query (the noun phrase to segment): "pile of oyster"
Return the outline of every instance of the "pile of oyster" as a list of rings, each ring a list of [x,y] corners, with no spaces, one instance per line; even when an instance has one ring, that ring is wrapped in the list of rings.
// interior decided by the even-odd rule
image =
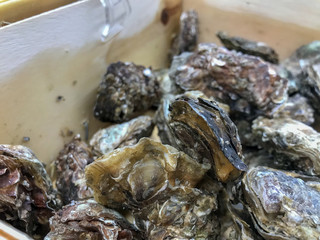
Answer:
[[[0,217],[35,238],[48,240],[59,239],[164,240],[173,239],[320,239],[320,134],[315,123],[320,111],[320,42],[316,41],[301,47],[289,58],[280,64],[276,52],[266,44],[228,35],[221,31],[217,35],[225,47],[220,47],[212,43],[197,44],[198,34],[198,14],[192,10],[181,14],[179,33],[174,37],[169,57],[172,61],[169,69],[155,70],[131,63],[118,62],[110,64],[100,84],[93,115],[101,121],[116,123],[95,133],[87,144],[78,135],[61,151],[55,163],[57,177],[54,187],[43,166],[30,150],[22,146],[0,145]],[[145,114],[150,109],[156,110],[155,114]]]

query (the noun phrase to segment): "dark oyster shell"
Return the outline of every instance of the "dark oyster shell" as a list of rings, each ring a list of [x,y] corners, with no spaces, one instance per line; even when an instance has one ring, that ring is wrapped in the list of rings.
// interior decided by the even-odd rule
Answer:
[[[52,211],[57,207],[58,201],[56,194],[53,189],[51,181],[43,165],[36,157],[31,150],[26,147],[17,145],[0,145],[0,219],[5,220],[14,226],[30,235],[34,238],[38,239],[44,236],[49,231],[49,218],[53,215]]]
[[[214,211],[216,211],[218,207],[217,198],[217,192],[210,192],[194,188],[181,188],[177,187],[172,189],[165,199],[158,200],[151,204],[144,207],[138,211],[135,211],[134,215],[137,223],[139,220],[143,225],[148,239],[156,240],[173,239],[200,239],[207,240],[216,239],[219,232],[219,221]]]
[[[88,146],[85,142],[81,141],[80,135],[76,135],[71,142],[65,145],[64,149],[60,152],[58,157],[55,163],[57,178],[57,183],[56,181],[57,188],[61,194],[64,205],[68,204],[73,200],[81,200],[93,197],[93,191],[86,184],[85,175],[84,170],[87,165],[93,161],[93,157],[91,151]]]
[[[86,175],[87,183],[94,191],[94,197],[96,201],[106,206],[118,209],[129,208],[139,208],[151,203],[160,198],[166,196],[171,187],[183,185],[183,186],[194,187],[202,178],[206,172],[210,169],[210,165],[201,164],[192,159],[187,155],[168,145],[164,145],[147,138],[142,138],[137,145],[119,148],[96,160],[91,164],[86,167]]]
[[[242,161],[241,145],[236,127],[230,119],[225,111],[221,109],[215,101],[210,101],[200,98],[196,99],[190,98],[186,96],[182,96],[171,103],[169,107],[169,118],[167,123],[174,140],[171,144],[178,147],[182,151],[186,152],[187,154],[201,163],[209,163],[213,166],[216,177],[221,181],[225,182],[233,179],[239,176],[241,172],[246,170],[246,166]]]
[[[290,170],[299,170],[305,174],[316,175],[320,176],[320,133],[319,133],[309,126],[298,121],[287,118],[275,119],[270,119],[259,117],[253,123],[252,128],[257,140],[259,140],[261,145],[273,152],[280,154],[279,160],[283,154],[286,158],[283,161],[287,162],[287,165],[292,165]]]
[[[178,60],[182,64],[175,69],[170,69],[170,77],[175,80],[177,85],[184,91],[193,90],[199,90],[204,92],[208,97],[212,96],[223,102],[230,102],[231,106],[231,110],[239,111],[249,117],[254,117],[254,110],[271,117],[287,99],[287,80],[282,78],[278,75],[274,66],[257,57],[243,54],[235,51],[230,51],[223,47],[219,47],[214,44],[205,43],[198,45],[198,51],[191,55],[186,55],[184,60]]]
[[[90,145],[91,145],[96,156],[100,156],[106,154],[115,149],[121,147],[133,145],[137,143],[141,137],[149,137],[151,134],[154,126],[153,119],[149,116],[140,116],[136,118],[124,123],[110,126],[110,127],[100,130],[94,134],[90,141]]]
[[[266,61],[276,64],[279,62],[278,55],[273,48],[269,47],[269,46],[262,42],[257,42],[246,39],[239,37],[234,37],[228,36],[228,34],[224,32],[220,31],[216,34],[217,36],[224,46],[230,50],[235,50],[246,54],[255,56],[260,57]]]
[[[314,121],[314,111],[312,107],[308,104],[308,99],[305,97],[299,94],[295,94],[294,96],[288,98],[288,100],[284,105],[283,109],[274,115],[274,117],[278,118],[279,117],[288,117],[302,122],[308,125],[311,125]]]
[[[100,239],[113,240],[132,240],[134,239],[139,240],[143,239],[138,232],[138,230],[116,211],[106,208],[92,200],[84,200],[86,201],[73,202],[59,210],[50,220],[50,225],[51,231],[45,238],[45,240],[59,240],[66,239],[64,240],[75,239],[89,239],[96,240]]]
[[[310,103],[317,112],[319,115],[320,111],[320,52],[317,60],[313,62],[310,66],[306,66],[304,72],[304,73],[306,77],[301,79],[301,81],[300,86],[301,84],[300,92],[305,96],[306,96]]]
[[[319,239],[320,235],[319,229],[320,225],[320,192],[309,186],[300,178],[296,178],[285,172],[264,167],[251,168],[244,177],[242,181],[245,200],[249,209],[256,228],[261,235],[266,239]]]
[[[99,87],[98,94],[94,110],[94,116],[98,119],[104,122],[108,121],[115,122],[122,122],[130,119],[136,111],[149,109],[155,102],[159,101],[160,95],[159,84],[151,69],[131,63],[116,62],[109,65],[106,73]]]
[[[287,75],[292,85],[296,85],[297,91],[298,91],[307,97],[313,107],[320,113],[319,101],[320,103],[320,41],[315,41],[308,44],[304,45],[299,48],[287,59],[283,62],[282,67],[288,71]]]
[[[171,59],[174,55],[179,55],[184,52],[188,52],[193,51],[196,47],[198,39],[199,29],[198,16],[197,12],[193,10],[189,10],[189,11],[184,12],[181,14],[180,21],[180,28],[179,33],[173,40],[170,53],[169,55]]]

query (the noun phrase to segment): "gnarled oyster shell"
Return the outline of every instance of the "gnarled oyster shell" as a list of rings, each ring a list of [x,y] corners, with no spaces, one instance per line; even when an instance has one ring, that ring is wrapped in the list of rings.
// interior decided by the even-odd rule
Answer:
[[[0,218],[7,221],[17,228],[32,236],[33,238],[38,239],[47,233],[49,229],[49,219],[52,215],[52,211],[56,208],[59,202],[53,189],[51,181],[43,165],[36,157],[31,150],[26,147],[17,145],[0,145]]]
[[[86,175],[87,183],[94,191],[94,197],[96,201],[106,206],[119,209],[126,208],[139,208],[153,202],[157,199],[161,198],[166,195],[170,188],[181,184],[185,186],[194,187],[202,178],[206,172],[210,169],[210,165],[200,164],[185,154],[168,145],[164,145],[147,138],[142,138],[137,145],[117,149],[102,157],[86,167]]]
[[[113,125],[107,128],[100,130],[94,134],[90,141],[90,145],[92,146],[94,153],[98,156],[104,155],[113,150],[120,147],[128,146],[136,144],[140,138],[145,137],[149,137],[151,134],[154,126],[153,119],[149,116],[140,116],[127,122],[121,124]]]
[[[174,142],[171,144],[177,146],[180,150],[185,152],[200,163],[209,163],[213,166],[216,177],[221,181],[225,182],[239,176],[241,172],[246,170],[246,166],[242,161],[241,145],[236,127],[225,112],[220,108],[216,102],[206,100],[201,98],[195,99],[184,96],[178,98],[169,105],[169,116],[167,124],[173,137]]]
[[[264,167],[251,168],[244,177],[242,181],[245,200],[249,209],[256,228],[261,235],[266,239],[300,239],[304,240],[311,239],[319,239],[320,235],[319,226],[320,228],[320,192],[315,189],[308,186],[302,179],[293,177],[285,172]]]
[[[60,152],[58,157],[55,162],[57,180],[56,184],[58,189],[61,194],[62,200],[65,205],[69,203],[73,200],[81,200],[93,197],[93,191],[88,187],[86,183],[84,170],[87,165],[93,161],[93,157],[90,149],[86,143],[81,140],[80,135],[76,135],[71,142],[65,145],[64,149]]]
[[[180,28],[179,33],[173,40],[170,53],[170,58],[171,58],[176,55],[178,55],[184,52],[188,52],[193,51],[196,47],[198,39],[199,29],[198,16],[197,12],[193,10],[188,10],[190,11],[183,12],[180,17]]]
[[[144,207],[138,211],[135,211],[134,215],[137,223],[139,220],[143,225],[148,239],[156,240],[173,239],[216,239],[219,232],[219,222],[215,212],[218,208],[217,196],[217,192],[210,192],[194,188],[182,187],[174,187],[165,199],[158,200],[151,204]]]
[[[116,62],[109,65],[106,73],[99,87],[96,103],[94,109],[94,116],[98,119],[104,122],[108,121],[115,122],[122,122],[130,119],[136,111],[149,109],[160,97],[159,88],[159,84],[151,69],[131,63]]]
[[[295,94],[294,96],[288,98],[288,100],[284,105],[283,109],[277,113],[276,113],[274,117],[288,117],[302,122],[308,125],[311,125],[314,121],[314,111],[312,107],[308,104],[308,99],[305,97],[299,94]]]
[[[239,37],[232,37],[230,36],[225,32],[220,31],[216,34],[217,36],[224,46],[230,50],[235,50],[246,54],[255,56],[260,57],[266,61],[276,64],[278,63],[279,59],[278,60],[278,55],[273,48],[269,47],[269,46],[262,42],[257,42],[246,39]]]
[[[261,145],[274,152],[286,156],[284,161],[288,161],[292,164],[292,168],[300,171],[306,174],[315,175],[320,175],[320,133],[319,133],[309,126],[298,121],[287,118],[275,119],[269,119],[260,117],[254,120],[252,128],[257,140],[259,140]]]
[[[243,54],[234,51],[230,51],[223,47],[219,47],[214,44],[205,43],[198,45],[198,51],[191,55],[185,57],[184,61],[180,60],[181,65],[170,71],[170,77],[175,80],[177,85],[185,91],[192,90],[198,90],[202,91],[209,97],[213,96],[223,102],[230,102],[235,105],[234,110],[241,111],[249,117],[253,117],[251,107],[268,116],[272,116],[286,100],[287,96],[287,80],[282,78],[278,75],[274,66],[257,57]],[[241,103],[237,103],[240,99]]]
[[[45,238],[45,240],[89,239],[126,240],[132,240],[134,239],[139,240],[143,239],[138,232],[138,230],[116,211],[106,208],[92,200],[84,200],[86,201],[73,202],[70,204],[65,206],[60,210],[50,219],[50,225],[51,231]]]

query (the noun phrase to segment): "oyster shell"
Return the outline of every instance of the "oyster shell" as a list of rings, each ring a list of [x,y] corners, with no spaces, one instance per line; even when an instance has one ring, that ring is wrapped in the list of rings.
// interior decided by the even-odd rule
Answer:
[[[58,191],[60,192],[64,205],[68,204],[73,200],[81,200],[93,197],[93,191],[86,184],[85,175],[84,170],[87,165],[93,161],[93,157],[91,151],[88,146],[85,142],[81,141],[80,135],[78,133],[71,142],[65,145],[64,149],[60,152],[58,157],[55,162],[57,181],[56,183]]]
[[[86,175],[87,183],[94,191],[94,197],[96,201],[106,206],[118,209],[127,208],[140,208],[166,195],[170,188],[179,185],[194,187],[202,178],[206,172],[210,169],[210,165],[200,164],[185,154],[168,145],[164,145],[147,138],[143,138],[135,145],[117,149],[98,159],[86,167]]]
[[[212,96],[223,102],[229,102],[236,105],[235,110],[239,111],[243,110],[247,117],[253,117],[253,109],[268,116],[272,116],[281,106],[286,101],[287,95],[287,80],[282,78],[278,75],[274,66],[257,57],[243,54],[234,51],[230,51],[225,48],[216,46],[215,44],[205,43],[198,45],[198,51],[191,55],[186,55],[184,60],[179,60],[181,64],[176,68],[170,70],[170,77],[175,80],[177,85],[184,91],[195,90],[203,91],[208,97]],[[237,103],[238,99],[242,102]],[[231,111],[233,109],[231,104]]]
[[[158,200],[151,204],[146,206],[138,211],[135,211],[134,215],[136,219],[136,223],[140,221],[143,225],[148,239],[153,240],[176,239],[216,239],[219,232],[219,220],[214,212],[218,209],[217,196],[217,192],[210,193],[200,189],[184,187],[184,188],[176,187],[171,190],[169,195],[164,199]]]
[[[173,40],[169,56],[171,58],[176,55],[179,55],[184,52],[188,52],[193,51],[196,47],[198,39],[199,29],[198,16],[197,12],[193,10],[189,10],[182,13],[180,17],[180,28],[179,33]]]
[[[300,178],[296,178],[285,172],[264,167],[251,168],[244,177],[242,181],[245,200],[249,209],[256,228],[261,235],[266,239],[300,239],[304,240],[311,239],[319,239],[320,235],[319,226],[320,228],[320,192],[315,189],[310,187]]]
[[[94,109],[94,116],[101,121],[122,122],[130,119],[134,113],[140,110],[146,110],[159,100],[160,96],[159,84],[151,69],[131,63],[116,62],[109,65],[106,73],[99,87],[96,103]]]
[[[221,181],[225,182],[233,179],[239,176],[241,172],[246,170],[246,166],[242,161],[242,149],[238,134],[237,129],[224,110],[221,109],[215,101],[209,101],[201,98],[195,99],[184,96],[176,98],[169,106],[169,115],[168,124],[170,131],[173,136],[174,141],[172,145],[176,146],[187,154],[201,163],[210,163],[213,167],[216,177]]]
[[[275,119],[269,119],[260,117],[254,120],[252,128],[257,140],[259,140],[261,145],[273,152],[280,154],[279,158],[282,156],[286,156],[284,160],[292,165],[292,169],[299,170],[305,174],[316,175],[320,176],[320,133],[319,133],[309,126],[298,121],[287,118]]]
[[[87,200],[83,201],[75,202],[65,206],[54,215],[50,220],[50,226],[51,230],[44,240],[81,239],[94,239],[123,240],[141,240],[142,238],[135,227],[129,223],[126,219],[117,212],[106,208],[92,200]]]
[[[246,39],[239,37],[233,37],[229,36],[226,32],[219,31],[216,35],[224,46],[230,50],[235,50],[246,54],[255,56],[260,57],[266,61],[276,64],[279,62],[278,55],[273,48],[269,47],[269,46],[262,42],[257,42]]]
[[[96,156],[100,156],[106,154],[115,149],[121,147],[133,145],[137,143],[141,137],[149,137],[151,134],[154,126],[153,119],[149,116],[140,116],[127,122],[121,124],[113,125],[107,128],[100,130],[94,134],[90,141],[90,145],[91,145]]]
[[[288,117],[299,121],[304,123],[308,125],[311,125],[314,121],[314,111],[312,107],[308,104],[308,99],[305,97],[299,94],[295,94],[294,96],[289,97],[287,102],[284,105],[283,109],[274,115],[275,118],[284,117]]]
[[[31,150],[26,147],[18,145],[0,145],[0,218],[8,222],[17,228],[25,232],[37,240],[42,237],[49,231],[49,219],[52,215],[52,211],[56,208],[59,203],[55,191],[53,190],[51,181],[43,165],[36,157]]]

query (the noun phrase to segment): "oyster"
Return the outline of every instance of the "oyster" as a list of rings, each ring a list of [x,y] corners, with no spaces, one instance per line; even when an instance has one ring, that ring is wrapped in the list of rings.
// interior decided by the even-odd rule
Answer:
[[[244,177],[242,181],[245,200],[251,214],[255,227],[262,236],[266,239],[300,239],[304,240],[311,239],[320,239],[320,192],[315,189],[310,187],[300,178],[296,178],[285,172],[264,167],[251,168]]]
[[[255,56],[260,57],[266,61],[276,64],[279,62],[278,55],[273,48],[269,47],[269,46],[262,42],[257,42],[246,39],[239,37],[234,37],[228,36],[228,34],[224,32],[220,31],[216,34],[217,36],[224,46],[230,50],[235,50],[246,54]]]
[[[136,221],[143,225],[148,239],[156,240],[173,239],[216,239],[219,232],[219,220],[214,212],[218,209],[217,196],[217,192],[210,193],[206,191],[194,188],[182,187],[175,187],[170,192],[167,198],[155,201],[155,202],[135,211],[134,214]]]
[[[282,69],[283,67],[287,72],[288,79],[290,80],[290,85],[295,86],[296,90],[303,94],[310,100],[310,104],[319,112],[319,100],[320,96],[319,83],[319,76],[320,72],[319,68],[320,60],[320,41],[315,41],[308,44],[304,45],[299,48],[287,59],[282,63]]]
[[[199,29],[198,16],[197,12],[193,10],[188,10],[190,11],[183,12],[180,17],[180,28],[179,33],[173,40],[170,53],[169,55],[171,59],[174,55],[179,55],[184,52],[188,52],[193,51],[196,47],[198,39]]]
[[[186,55],[184,60],[179,60],[181,64],[175,69],[170,69],[170,76],[182,90],[186,91],[193,90],[199,90],[204,92],[208,97],[212,96],[223,102],[230,103],[233,111],[233,105],[236,104],[235,110],[242,111],[248,117],[253,117],[253,110],[271,117],[282,105],[286,101],[287,95],[287,80],[282,78],[278,75],[274,66],[257,57],[243,54],[234,51],[230,51],[225,48],[216,46],[215,44],[204,43],[198,45],[198,51],[191,55]],[[240,99],[242,101],[237,103]]]
[[[305,67],[304,74],[305,72],[306,77],[301,79],[301,86],[300,91],[309,101],[312,106],[317,112],[319,115],[320,111],[320,52],[317,60],[313,62],[314,63],[309,66]]]
[[[148,110],[155,102],[159,101],[160,95],[159,84],[151,69],[131,63],[116,62],[109,65],[106,73],[99,87],[96,103],[94,109],[94,116],[101,121],[122,122],[130,119],[134,113],[140,110]]]
[[[45,240],[80,239],[89,239],[128,240],[132,240],[134,239],[139,240],[143,239],[138,232],[138,230],[116,211],[106,208],[92,200],[83,200],[85,201],[74,202],[64,207],[56,213],[50,220],[50,225],[51,231],[45,238]]]
[[[151,117],[147,116],[140,116],[136,118],[124,123],[110,126],[110,127],[100,130],[94,134],[90,141],[90,145],[91,145],[96,156],[100,156],[106,154],[111,151],[117,148],[133,145],[137,143],[141,137],[148,137],[151,135],[154,125]]]
[[[278,158],[285,157],[283,161],[287,162],[289,161],[292,166],[292,170],[298,170],[309,175],[320,175],[320,133],[319,133],[309,126],[298,121],[287,118],[275,119],[270,119],[259,117],[253,123],[252,128],[257,140],[259,140],[261,145],[264,146],[272,152],[279,154]]]
[[[73,200],[80,200],[89,198],[93,197],[92,189],[88,188],[86,184],[84,170],[87,165],[93,161],[93,157],[91,151],[85,142],[81,141],[80,135],[78,133],[73,139],[70,143],[66,144],[63,150],[59,154],[58,158],[56,159],[55,163],[57,178],[57,183],[56,181],[57,188],[61,194],[64,205],[68,204]]]
[[[201,98],[195,99],[184,96],[176,98],[169,106],[169,116],[167,124],[172,135],[174,136],[172,145],[177,146],[180,150],[184,152],[201,163],[210,163],[213,167],[216,177],[221,181],[225,182],[233,179],[239,176],[241,172],[246,170],[246,166],[242,161],[242,149],[236,126],[232,122],[225,111],[221,109],[215,101],[209,101]]]
[[[42,237],[49,231],[49,219],[52,215],[52,211],[56,208],[59,202],[53,189],[51,181],[43,165],[36,157],[31,150],[26,147],[17,145],[0,145],[0,218],[8,222],[17,228],[25,232],[37,240]]]
[[[308,44],[302,46],[297,49],[288,59],[284,60],[282,64],[290,73],[293,78],[297,78],[301,77],[303,70],[304,66],[311,66],[314,61],[314,60],[318,58],[320,53],[320,41],[315,41]]]
[[[273,116],[277,118],[282,117],[288,117],[299,121],[304,123],[308,125],[311,125],[314,121],[314,111],[312,107],[308,104],[308,99],[305,97],[299,94],[295,94],[294,96],[288,98],[288,100],[284,105],[283,109]]]
[[[141,138],[137,145],[119,148],[96,160],[91,164],[86,167],[86,175],[87,183],[94,191],[94,197],[96,201],[108,207],[119,209],[126,208],[140,208],[166,195],[170,188],[179,185],[194,187],[202,178],[206,172],[210,169],[210,165],[206,164],[200,164],[185,154],[168,145],[164,145],[148,138]]]

